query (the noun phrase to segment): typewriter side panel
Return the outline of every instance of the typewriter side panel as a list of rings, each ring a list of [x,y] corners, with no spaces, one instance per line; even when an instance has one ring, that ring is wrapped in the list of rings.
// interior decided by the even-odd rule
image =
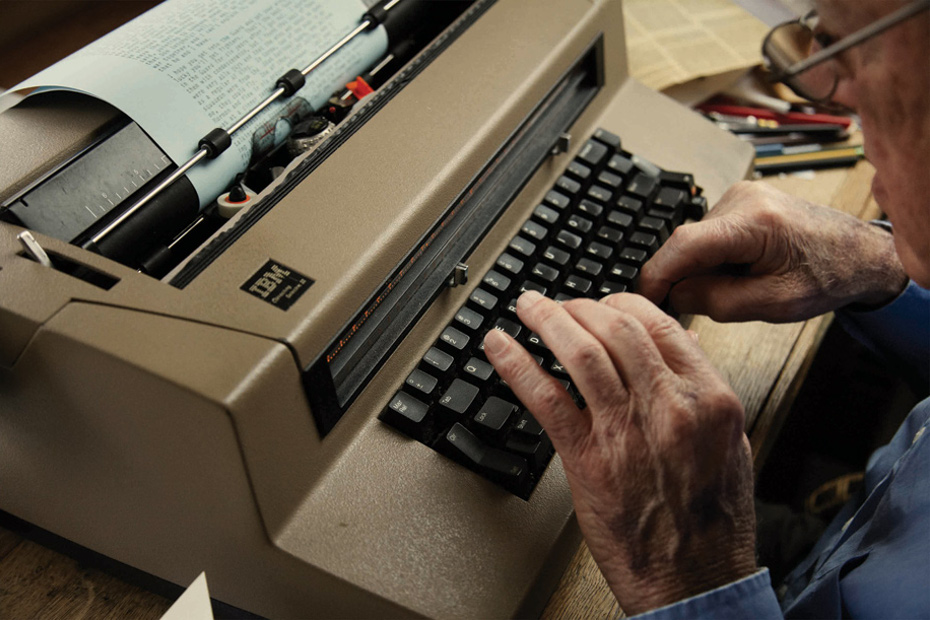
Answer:
[[[292,357],[284,346],[251,336],[162,317],[78,302],[67,306],[41,327],[12,368],[0,370],[0,486],[3,490],[0,508],[64,538],[173,583],[185,585],[206,570],[213,597],[263,615],[283,617],[319,615],[403,615],[410,612],[293,557],[272,545],[259,513],[231,411],[252,405],[249,415],[265,418],[280,432],[280,419],[310,418]],[[290,437],[301,437],[301,427],[291,428]]]

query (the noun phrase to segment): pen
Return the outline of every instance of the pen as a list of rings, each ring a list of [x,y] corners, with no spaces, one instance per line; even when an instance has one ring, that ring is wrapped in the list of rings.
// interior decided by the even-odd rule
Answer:
[[[819,151],[757,157],[755,161],[755,171],[762,173],[770,173],[823,168],[828,168],[853,165],[864,157],[864,148],[860,145],[825,149]]]
[[[833,146],[825,146],[820,143],[797,144],[773,143],[755,145],[755,149],[756,157],[764,157],[776,155],[784,155],[824,151],[848,148],[848,146],[843,146],[839,147]]]
[[[790,124],[780,125],[776,127],[764,127],[753,124],[743,124],[721,123],[718,125],[736,134],[777,135],[795,133],[802,133],[814,137],[826,134],[837,134],[845,131],[844,126],[833,124]]]
[[[768,119],[760,119],[754,116],[746,116],[728,115],[715,112],[706,112],[704,116],[717,123],[752,124],[764,127],[776,127],[780,124],[776,121]]]
[[[724,115],[742,117],[753,116],[758,119],[772,120],[781,123],[814,124],[830,124],[841,125],[845,128],[849,128],[853,122],[850,118],[841,116],[825,114],[810,114],[799,112],[789,112],[781,113],[761,108],[723,104],[704,104],[697,106],[702,112],[709,113],[714,112]]]

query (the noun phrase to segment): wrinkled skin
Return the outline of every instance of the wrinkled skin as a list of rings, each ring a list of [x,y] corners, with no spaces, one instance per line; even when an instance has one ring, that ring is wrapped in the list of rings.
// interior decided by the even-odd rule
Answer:
[[[564,464],[579,522],[593,556],[627,614],[644,611],[750,575],[755,569],[751,454],[743,429],[744,412],[736,396],[703,355],[695,340],[676,322],[639,295],[618,294],[599,301],[579,300],[558,304],[535,293],[526,293],[518,299],[518,317],[546,342],[571,375],[586,401],[586,409],[580,411],[564,388],[536,364],[525,350],[503,333],[492,330],[485,340],[488,357],[516,394],[545,427]]]
[[[681,313],[705,314],[718,321],[762,320],[780,322],[804,320],[852,303],[875,306],[897,295],[907,283],[907,276],[895,253],[893,237],[888,232],[831,208],[819,206],[778,191],[764,183],[744,182],[733,185],[703,221],[679,227],[643,270],[639,292],[658,304],[668,295],[672,306]]]

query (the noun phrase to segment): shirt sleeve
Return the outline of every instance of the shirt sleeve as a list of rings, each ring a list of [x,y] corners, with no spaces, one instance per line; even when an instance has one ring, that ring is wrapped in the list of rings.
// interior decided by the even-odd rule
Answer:
[[[763,568],[754,574],[732,583],[661,608],[632,617],[638,620],[687,620],[701,618],[710,618],[721,620],[753,618],[761,620],[766,619],[782,619],[783,615],[779,603],[771,586],[768,569]]]
[[[930,376],[930,349],[927,345],[930,341],[930,292],[911,281],[902,293],[892,302],[876,310],[860,312],[847,308],[836,311],[836,318],[848,333],[904,372],[924,381]]]

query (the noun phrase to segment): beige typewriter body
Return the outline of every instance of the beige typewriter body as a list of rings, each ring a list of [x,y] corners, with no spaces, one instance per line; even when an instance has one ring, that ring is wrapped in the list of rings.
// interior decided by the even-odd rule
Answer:
[[[500,617],[538,615],[581,539],[558,456],[526,502],[380,422],[377,415],[466,298],[469,285],[443,291],[325,438],[316,429],[301,375],[557,81],[598,36],[603,36],[602,89],[569,130],[575,138],[568,153],[550,156],[467,260],[473,274],[487,271],[587,136],[598,126],[622,136],[624,147],[668,169],[691,171],[712,203],[749,168],[750,149],[669,100],[628,79],[621,3],[607,0],[499,0],[380,112],[182,290],[65,243],[36,234],[44,248],[119,280],[109,291],[26,258],[15,235],[22,229],[0,222],[0,509],[100,553],[184,586],[205,570],[213,597],[256,613],[273,617],[366,616]],[[40,166],[79,146],[82,132],[95,128],[95,111],[13,110],[0,115],[0,192],[14,187]],[[284,311],[240,289],[270,258],[315,280],[290,308]]]

